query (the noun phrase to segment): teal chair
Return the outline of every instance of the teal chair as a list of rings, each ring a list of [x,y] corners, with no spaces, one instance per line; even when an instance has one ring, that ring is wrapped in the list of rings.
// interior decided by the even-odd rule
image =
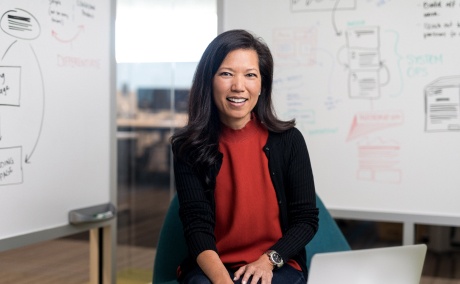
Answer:
[[[182,260],[186,257],[187,251],[181,223],[178,212],[179,206],[177,196],[174,196],[167,213],[160,233],[154,265],[153,272],[153,284],[177,284],[176,277],[177,268]],[[325,207],[320,198],[316,195],[316,203],[319,210],[319,228],[315,236],[306,247],[307,251],[307,267],[309,268],[312,255],[317,253],[350,250],[350,247],[344,236],[337,225],[335,221]]]
[[[179,204],[177,194],[173,199],[168,210],[160,233],[155,259],[153,273],[153,284],[177,284],[176,277],[177,269],[180,263],[187,255],[187,249],[179,214]]]
[[[342,251],[346,251],[351,250],[349,245],[342,232],[333,218],[317,194],[316,197],[316,204],[319,210],[319,227],[317,232],[312,240],[308,243],[306,247],[307,253],[307,268],[310,268],[311,259],[314,254],[319,253]]]

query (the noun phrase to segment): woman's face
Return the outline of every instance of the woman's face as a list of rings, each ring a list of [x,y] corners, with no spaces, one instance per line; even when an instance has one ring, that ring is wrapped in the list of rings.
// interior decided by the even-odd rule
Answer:
[[[258,61],[258,56],[255,50],[247,49],[238,49],[228,53],[213,78],[213,99],[218,109],[221,122],[233,129],[240,129],[244,127],[251,118],[251,112],[257,103],[261,88],[261,78]]]

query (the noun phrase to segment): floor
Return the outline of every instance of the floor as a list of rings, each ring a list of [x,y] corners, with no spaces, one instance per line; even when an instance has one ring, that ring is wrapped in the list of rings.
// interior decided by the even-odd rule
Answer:
[[[7,284],[82,284],[89,283],[88,266],[89,268],[89,255],[88,244],[85,240],[69,239],[59,239],[29,246],[0,254],[0,284]],[[117,283],[122,284],[145,284],[151,282],[151,270],[155,253],[155,249],[151,248],[127,246],[118,246],[117,273]]]
[[[117,284],[146,284],[151,282],[153,262],[155,257],[155,247],[163,219],[168,206],[169,194],[168,190],[154,190],[147,188],[141,188],[136,190],[135,194],[129,194],[129,208],[120,212],[119,219],[117,265]],[[0,284],[31,284],[52,283],[81,284],[88,283],[89,254],[87,241],[81,236],[75,236],[41,243],[6,252],[0,253]],[[379,223],[338,220],[339,224],[353,249],[400,245],[400,240],[392,227],[382,228]],[[439,253],[428,251],[420,284],[460,284],[460,249],[453,248],[447,252]],[[420,241],[428,241],[425,237],[421,236]]]

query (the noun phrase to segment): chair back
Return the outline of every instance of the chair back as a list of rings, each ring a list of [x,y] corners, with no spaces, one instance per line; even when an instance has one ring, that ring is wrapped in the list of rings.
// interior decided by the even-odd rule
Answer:
[[[333,252],[340,251],[347,251],[351,249],[349,245],[342,232],[333,218],[317,194],[316,196],[316,205],[319,210],[319,227],[317,232],[311,241],[307,244],[306,248],[307,254],[307,267],[309,270],[312,256],[317,253]]]
[[[175,195],[171,202],[164,221],[160,234],[154,263],[153,276],[153,284],[169,284],[178,283],[176,279],[177,275],[177,269],[181,261],[187,256],[187,249],[179,214],[179,205],[177,195]]]

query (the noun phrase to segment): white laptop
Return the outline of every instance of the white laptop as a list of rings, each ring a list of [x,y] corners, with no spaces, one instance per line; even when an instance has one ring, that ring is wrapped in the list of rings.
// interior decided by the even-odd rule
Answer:
[[[308,284],[334,284],[338,283],[343,284],[419,284],[421,276],[427,248],[424,244],[357,250],[341,252],[318,253],[313,256],[311,261],[309,273]]]

